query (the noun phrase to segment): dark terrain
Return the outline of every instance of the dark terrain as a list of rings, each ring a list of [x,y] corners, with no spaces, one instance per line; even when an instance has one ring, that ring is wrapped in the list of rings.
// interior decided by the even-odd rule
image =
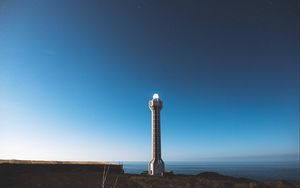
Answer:
[[[197,188],[195,187],[204,188],[300,188],[300,183],[284,181],[283,180],[274,182],[259,182],[254,180],[243,178],[236,178],[228,176],[224,176],[213,172],[206,172],[195,175],[179,175],[167,174],[163,177],[157,176],[150,176],[143,174],[140,175],[123,173],[123,166],[121,165],[108,163],[86,162],[58,162],[54,161],[50,162],[37,162],[3,161],[0,160],[0,188],[38,188],[36,187],[48,188],[102,188],[104,168],[108,170],[108,175],[106,180],[104,183],[104,187],[110,188],[115,186],[117,188]]]

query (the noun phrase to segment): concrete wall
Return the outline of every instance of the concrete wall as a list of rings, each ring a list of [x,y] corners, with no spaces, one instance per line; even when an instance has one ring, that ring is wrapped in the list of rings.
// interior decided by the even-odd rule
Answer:
[[[13,187],[16,188],[20,187],[25,188],[44,187],[42,188],[69,187],[75,188],[84,187],[88,188],[93,187],[102,187],[102,177],[104,169],[109,167],[107,179],[105,183],[105,187],[113,187],[116,177],[123,173],[123,166],[118,164],[106,163],[93,162],[89,162],[47,161],[5,161],[1,160],[0,163],[0,187],[7,188]]]

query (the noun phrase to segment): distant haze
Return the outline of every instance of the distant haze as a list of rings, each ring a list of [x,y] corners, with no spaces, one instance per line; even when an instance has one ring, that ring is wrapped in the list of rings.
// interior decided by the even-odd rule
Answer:
[[[0,159],[58,160],[113,161],[149,161],[151,157],[151,114],[147,104],[156,91],[165,104],[161,112],[162,146],[162,158],[167,161],[174,160],[282,160],[299,160],[299,0],[282,1],[262,0],[240,1],[233,0],[223,1],[206,0],[202,1],[91,1],[39,1],[33,0],[15,1],[0,1]]]

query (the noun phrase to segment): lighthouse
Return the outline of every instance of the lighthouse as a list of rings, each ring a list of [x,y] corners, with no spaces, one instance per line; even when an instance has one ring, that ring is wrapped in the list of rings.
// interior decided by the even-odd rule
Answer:
[[[160,98],[159,100],[159,95],[155,93],[153,96],[153,99],[148,102],[148,105],[152,113],[152,159],[149,163],[148,173],[151,175],[163,175],[164,171],[164,163],[161,157],[161,139],[160,120],[160,112],[163,106],[162,100]]]

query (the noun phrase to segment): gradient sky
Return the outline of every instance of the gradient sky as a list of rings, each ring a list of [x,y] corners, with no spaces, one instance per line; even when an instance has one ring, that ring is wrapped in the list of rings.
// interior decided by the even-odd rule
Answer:
[[[101,161],[151,160],[151,114],[146,102],[151,99],[154,92],[158,92],[165,105],[161,115],[162,121],[162,157],[166,160],[297,160],[299,141],[299,0],[226,0],[181,1],[149,0],[116,1],[112,0],[78,1],[0,0],[0,158],[5,159],[76,160]]]

